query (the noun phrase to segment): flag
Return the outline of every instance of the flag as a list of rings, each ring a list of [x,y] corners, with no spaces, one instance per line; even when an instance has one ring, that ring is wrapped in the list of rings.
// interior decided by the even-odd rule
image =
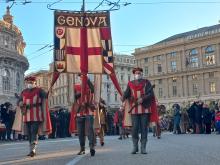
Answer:
[[[52,80],[48,91],[47,96],[48,98],[48,96],[51,91],[53,86],[59,77],[60,75],[60,73],[55,71],[54,73],[53,71]]]
[[[100,29],[103,52],[103,57],[104,61],[103,64],[105,73],[107,73],[110,77],[115,87],[121,96],[122,96],[122,91],[117,79],[116,75],[114,71],[113,58],[113,51],[112,44],[111,33],[111,29],[108,27],[104,28],[102,28]]]
[[[94,77],[94,99],[95,103],[99,103],[101,98],[101,94],[102,84],[102,75],[100,74],[95,74]]]
[[[94,77],[94,101],[97,106],[97,111],[96,109],[94,120],[94,128],[96,129],[100,129],[101,125],[100,124],[100,117],[99,104],[101,99],[101,95],[102,81],[102,75],[100,74],[95,74]]]
[[[66,58],[67,72],[74,73],[88,72],[89,73],[102,73],[103,71],[102,46],[101,48],[100,35],[99,28],[67,28],[66,49]],[[85,58],[86,55],[88,59]]]
[[[82,83],[82,98],[84,98],[86,82],[87,82],[87,73],[98,74],[105,73],[109,74],[117,90],[118,90],[121,95],[122,93],[114,71],[113,62],[113,53],[110,23],[110,13],[105,11],[96,13],[92,12],[73,12],[55,11],[54,17],[55,29],[55,58],[55,67],[56,71],[60,72],[77,73],[81,73]]]

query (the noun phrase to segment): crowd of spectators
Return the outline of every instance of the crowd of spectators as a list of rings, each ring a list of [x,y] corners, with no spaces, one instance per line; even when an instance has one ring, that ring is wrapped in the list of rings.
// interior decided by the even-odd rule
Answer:
[[[12,104],[8,102],[5,102],[7,103],[1,104],[0,111],[0,141],[26,140],[27,138],[28,137],[22,135],[17,132],[13,131],[12,128],[15,116],[16,110],[17,109],[13,108]],[[71,135],[69,132],[70,113],[67,109],[61,108],[57,109],[59,110],[51,110],[50,113],[52,129],[52,133],[48,136],[48,138],[60,138],[71,137]],[[113,122],[113,113],[109,112],[107,112],[107,122],[108,128],[106,132],[106,135],[111,135],[118,134]],[[47,137],[42,136],[39,137],[40,140],[43,140]]]
[[[178,104],[173,104],[172,108],[170,112],[159,113],[159,125],[162,131],[169,131],[175,134],[183,134],[187,133],[196,134],[209,134],[213,133],[220,134],[220,103],[215,103],[211,106],[206,104],[201,101],[194,101],[190,106],[186,107],[182,107]],[[13,107],[11,103],[7,102],[0,105],[0,141],[25,140],[28,138],[12,130],[12,126],[14,121],[16,111]],[[67,109],[61,108],[55,111],[50,111],[51,122],[52,126],[52,133],[47,138],[59,138],[72,137],[68,130],[69,130],[70,113]],[[107,115],[106,120],[107,126],[106,135],[120,135],[119,138],[120,139],[126,138],[127,136],[126,130],[122,126],[122,116],[120,111],[112,112],[114,111],[107,111]],[[46,139],[43,136],[39,139]]]

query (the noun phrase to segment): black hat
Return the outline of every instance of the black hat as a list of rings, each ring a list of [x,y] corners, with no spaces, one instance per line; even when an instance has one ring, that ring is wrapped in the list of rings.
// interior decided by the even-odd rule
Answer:
[[[133,68],[132,72],[134,75],[136,71],[137,71],[143,72],[143,69],[139,67],[134,67],[136,68]]]

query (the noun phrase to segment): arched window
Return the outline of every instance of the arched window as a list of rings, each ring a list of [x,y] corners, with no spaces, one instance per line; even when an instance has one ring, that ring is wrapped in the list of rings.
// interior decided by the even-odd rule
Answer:
[[[195,49],[192,49],[189,53],[189,55],[197,55],[198,53],[199,52]]]
[[[17,71],[16,76],[16,89],[18,93],[20,90],[20,75]]]
[[[205,52],[204,57],[205,61],[204,61],[207,66],[210,65],[214,65],[215,63],[215,59],[216,61],[215,56],[216,56],[214,52],[215,51],[213,46],[210,45],[205,48]]]
[[[207,46],[205,49],[205,53],[210,53],[214,52],[214,50],[213,46]]]
[[[4,71],[3,78],[3,92],[5,93],[9,93],[10,89],[10,73],[7,69]]]

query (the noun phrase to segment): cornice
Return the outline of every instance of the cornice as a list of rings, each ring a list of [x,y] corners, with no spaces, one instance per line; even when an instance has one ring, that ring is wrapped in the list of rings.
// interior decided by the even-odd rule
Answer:
[[[136,48],[134,54],[133,52],[134,56],[138,56],[144,54],[153,52],[158,51],[165,49],[168,49],[173,47],[177,47],[184,46],[200,42],[205,42],[207,40],[218,38],[220,37],[220,34],[216,34],[214,35],[206,36],[189,40],[182,38],[170,41],[152,45],[140,48]]]

